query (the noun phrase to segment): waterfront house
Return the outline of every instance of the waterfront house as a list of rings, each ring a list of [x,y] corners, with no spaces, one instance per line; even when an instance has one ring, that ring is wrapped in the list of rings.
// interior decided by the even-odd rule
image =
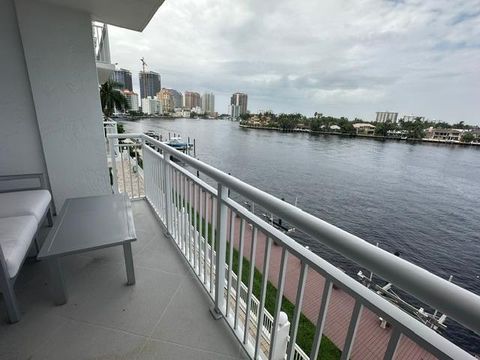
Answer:
[[[366,135],[371,136],[375,134],[375,126],[371,124],[367,123],[354,123],[353,126],[355,130],[357,135]]]
[[[426,130],[426,137],[427,139],[443,141],[456,142],[460,142],[462,136],[465,132],[466,130],[461,129],[439,128],[435,128],[431,127]]]
[[[58,214],[66,199],[123,192],[131,198],[137,238],[132,250],[137,283],[127,288],[123,282],[121,252],[109,249],[83,255],[72,255],[62,260],[70,298],[66,304],[54,307],[49,290],[49,269],[44,261],[32,261],[23,267],[16,283],[16,292],[23,317],[14,326],[6,322],[4,299],[0,299],[0,357],[11,359],[89,359],[94,358],[153,359],[286,359],[317,359],[324,334],[331,340],[331,351],[344,359],[474,359],[470,354],[298,243],[291,237],[229,197],[231,191],[280,218],[342,256],[391,283],[472,331],[480,334],[480,297],[461,288],[211,166],[173,149],[144,134],[116,134],[115,122],[103,122],[98,88],[113,73],[108,40],[108,24],[142,32],[163,1],[99,0],[93,1],[53,0],[1,0],[0,8],[2,56],[0,62],[5,86],[1,87],[0,108],[2,131],[0,175],[40,174],[53,197],[53,203]],[[33,186],[22,179],[1,186],[18,189]],[[356,132],[373,133],[371,124]],[[129,143],[119,145],[119,138],[129,139]],[[385,328],[380,326],[384,319],[390,325]],[[273,293],[268,281],[279,290]],[[172,157],[189,167],[180,166]]]

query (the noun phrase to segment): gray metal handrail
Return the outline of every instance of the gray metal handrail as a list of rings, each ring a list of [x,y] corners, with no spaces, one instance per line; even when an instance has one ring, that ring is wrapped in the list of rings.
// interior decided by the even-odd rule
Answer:
[[[137,133],[135,134],[107,135],[114,138],[137,137],[163,150],[165,154],[171,155],[203,173],[220,184],[234,191],[280,217],[305,233],[320,241],[327,246],[402,289],[420,300],[444,313],[466,327],[480,335],[480,297],[411,263],[373,245],[358,237],[315,217],[308,213],[213,167],[189,156],[161,142],[146,135]],[[297,255],[322,268],[321,259],[308,250],[290,243],[294,241],[286,236],[283,240],[290,247],[295,248]]]

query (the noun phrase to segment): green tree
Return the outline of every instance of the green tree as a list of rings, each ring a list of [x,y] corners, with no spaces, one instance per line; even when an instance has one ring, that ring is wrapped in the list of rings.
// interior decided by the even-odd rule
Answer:
[[[280,128],[284,130],[291,130],[295,128],[304,118],[302,114],[296,113],[298,114],[280,114],[278,117],[277,121]]]
[[[395,129],[397,128],[396,124],[390,121],[386,121],[388,122],[375,123],[376,128],[375,129],[375,135],[382,136],[387,136],[389,131],[397,130]]]
[[[402,129],[407,130],[408,134],[408,138],[416,139],[420,139],[425,137],[425,132],[426,124],[420,119],[422,118],[417,118],[413,121],[404,122],[403,120],[400,124],[401,124]]]
[[[475,135],[471,132],[467,132],[462,135],[461,140],[462,142],[469,143],[475,140]]]
[[[128,109],[128,105],[127,100],[123,93],[117,89],[123,85],[110,79],[100,86],[100,95],[101,101],[102,111],[106,117],[110,117],[113,113],[115,109],[122,110]]]
[[[457,129],[468,129],[472,127],[470,126],[465,124],[464,121],[461,121],[457,123],[452,125],[452,128]]]

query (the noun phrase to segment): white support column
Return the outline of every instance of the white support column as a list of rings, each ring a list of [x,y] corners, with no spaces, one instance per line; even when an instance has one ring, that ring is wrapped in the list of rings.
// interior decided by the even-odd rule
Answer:
[[[16,10],[23,48],[44,155],[54,201],[57,209],[61,208],[66,198],[107,194],[111,192],[105,147],[98,81],[92,38],[91,16],[86,12],[47,2],[32,0],[15,0]]]

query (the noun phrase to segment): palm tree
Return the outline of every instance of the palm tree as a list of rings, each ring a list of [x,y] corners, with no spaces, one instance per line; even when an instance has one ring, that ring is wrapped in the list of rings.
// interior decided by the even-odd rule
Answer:
[[[107,80],[100,88],[100,94],[102,110],[106,117],[110,117],[114,112],[115,108],[120,109],[128,109],[128,105],[127,100],[123,93],[117,89],[123,85],[119,83],[111,80]]]

